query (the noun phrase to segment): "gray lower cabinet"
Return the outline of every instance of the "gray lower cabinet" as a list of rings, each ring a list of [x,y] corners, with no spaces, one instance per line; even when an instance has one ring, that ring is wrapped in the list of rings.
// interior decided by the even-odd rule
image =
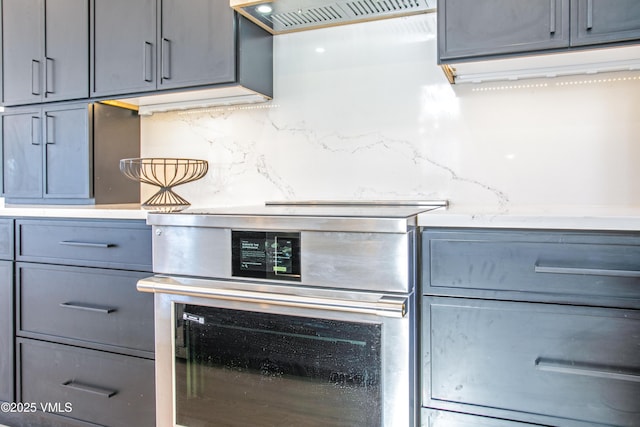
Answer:
[[[72,103],[71,104],[35,106],[11,109],[2,114],[2,194],[10,203],[133,203],[139,201],[139,184],[124,177],[119,170],[119,159],[139,156],[139,119],[136,113],[129,110],[102,104]]]
[[[640,424],[640,233],[619,232],[465,229],[431,229],[422,232],[422,320],[421,325],[423,426],[464,426],[471,425],[510,426],[509,422],[573,427],[604,425],[632,427]]]
[[[640,41],[640,3],[635,0],[612,1],[608,0],[438,0],[438,57],[442,63],[470,60],[486,59],[508,55],[519,55],[533,53],[556,52],[574,47],[597,46]]]
[[[537,424],[525,423],[502,419],[455,412],[423,408],[421,415],[421,426],[424,427],[532,427],[541,426]]]
[[[4,71],[3,76],[4,105],[16,105],[84,98],[88,97],[89,37],[89,0],[3,0],[2,6],[4,47],[3,56]]]
[[[13,309],[14,294],[13,275],[13,219],[0,219],[0,401],[10,402],[14,402],[14,332]]]
[[[142,221],[124,220],[17,218],[15,222],[16,253],[14,295],[15,342],[15,395],[12,401],[35,406],[35,413],[0,414],[0,424],[6,423],[13,426],[81,426],[96,425],[122,427],[155,425],[155,400],[153,295],[137,292],[136,281],[151,274],[151,228]],[[9,375],[7,369],[0,369],[3,380]],[[7,292],[4,284],[0,289],[0,298]],[[0,340],[7,339],[1,330]],[[0,274],[4,265],[0,261]],[[13,366],[11,386],[13,391]]]
[[[36,402],[39,410],[41,404],[51,404],[48,412],[104,426],[121,427],[151,427],[155,425],[154,414],[155,388],[152,379],[154,375],[154,360],[131,357],[35,340],[17,339],[18,393],[22,402]]]
[[[272,39],[270,35],[244,18],[239,18],[226,2],[205,0],[141,0],[134,2],[127,0],[92,0],[92,15],[91,42],[93,53],[91,68],[91,96],[111,96],[178,88],[235,83],[239,83],[271,97],[272,87]],[[249,57],[257,67],[246,66],[241,57]],[[248,30],[244,27],[255,27]]]

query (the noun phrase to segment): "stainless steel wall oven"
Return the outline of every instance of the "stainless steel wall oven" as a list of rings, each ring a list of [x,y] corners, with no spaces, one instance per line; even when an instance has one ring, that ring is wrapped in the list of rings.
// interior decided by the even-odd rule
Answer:
[[[433,208],[429,206],[325,206],[311,205],[189,211],[170,214],[150,214],[148,221],[154,228],[154,276],[138,282],[139,291],[155,292],[157,417],[159,426],[410,426],[416,424],[415,344],[415,307],[416,213]]]

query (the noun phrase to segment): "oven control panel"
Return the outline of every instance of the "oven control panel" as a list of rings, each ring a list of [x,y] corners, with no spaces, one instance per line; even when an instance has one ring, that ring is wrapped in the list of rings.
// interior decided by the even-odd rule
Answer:
[[[237,277],[299,281],[301,280],[300,256],[300,233],[281,232],[245,231],[232,231],[232,276]]]

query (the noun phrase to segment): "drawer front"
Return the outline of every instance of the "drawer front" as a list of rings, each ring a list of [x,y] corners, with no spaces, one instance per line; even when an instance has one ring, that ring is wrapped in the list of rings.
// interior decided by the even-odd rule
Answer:
[[[0,261],[0,401],[14,402],[14,342],[13,319],[13,302],[14,298],[13,275],[13,263],[9,261]]]
[[[0,219],[0,259],[11,260],[13,259],[14,251],[14,244],[13,219]]]
[[[591,304],[597,296],[597,303],[615,307],[640,307],[640,234],[524,231],[436,231],[423,233],[423,290],[428,294],[531,300],[537,295],[547,295],[551,301]]]
[[[424,297],[423,338],[423,404],[444,409],[460,409],[459,405],[473,405],[473,413],[484,407],[487,415],[497,415],[488,408],[510,411],[520,411],[519,420],[537,422],[522,414],[558,417],[565,426],[571,420],[618,426],[640,426],[640,311],[564,306],[558,305],[430,297]]]
[[[140,221],[90,221],[68,220],[25,220],[16,220],[17,239],[16,250],[16,260],[27,261],[89,266],[150,271],[152,267],[151,244],[151,228]]]
[[[136,291],[136,281],[148,275],[148,273],[40,264],[16,263],[17,313],[16,323],[19,334],[42,334],[150,352],[154,352],[154,342],[153,295]]]
[[[56,412],[60,415],[112,427],[155,426],[155,401],[154,362],[151,360],[100,352],[63,345],[23,339],[17,341],[18,351],[18,397],[20,401],[36,403],[39,410],[41,404],[59,405],[56,409],[47,412]]]
[[[540,426],[536,424],[524,423],[506,420],[453,412],[434,410],[427,408],[422,408],[421,417],[421,426],[424,427],[533,427]]]

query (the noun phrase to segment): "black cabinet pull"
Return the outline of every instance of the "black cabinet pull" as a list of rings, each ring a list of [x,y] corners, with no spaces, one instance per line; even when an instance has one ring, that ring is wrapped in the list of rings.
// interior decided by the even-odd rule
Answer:
[[[41,145],[40,119],[40,117],[36,116],[32,116],[31,121],[31,144],[34,145]]]
[[[547,273],[562,274],[585,275],[620,277],[640,277],[640,271],[634,270],[597,269],[595,268],[582,268],[572,267],[550,266],[536,264],[534,268],[535,273]]]
[[[36,95],[36,96],[40,95],[40,61],[34,59],[33,61],[32,59],[32,95]]]
[[[104,307],[93,305],[77,303],[69,302],[61,303],[60,302],[59,306],[65,308],[94,312],[98,313],[109,314],[117,311],[116,308]]]
[[[171,61],[170,62],[171,56],[171,43],[169,39],[163,37],[162,42],[162,53],[161,51],[162,59],[162,78],[167,80],[171,79],[171,71],[170,67]]]
[[[45,60],[45,96],[49,94],[54,94],[54,68],[53,70],[54,63],[54,59],[46,57]]]
[[[593,27],[593,0],[587,0],[587,18],[586,29],[590,31]]]
[[[535,367],[540,370],[544,371],[603,378],[635,382],[640,382],[640,370],[597,364],[545,358],[540,357],[535,360]]]
[[[55,123],[54,116],[51,115],[47,113],[45,116],[46,134],[46,139],[45,143],[48,144],[55,144]]]
[[[550,0],[550,34],[555,34],[556,30],[556,0]]]
[[[152,76],[153,68],[153,57],[152,50],[153,46],[152,43],[145,41],[143,47],[143,77],[144,81],[149,82],[153,82],[153,74]]]
[[[117,391],[100,387],[87,385],[82,383],[76,382],[72,380],[68,380],[61,384],[61,386],[78,391],[97,395],[106,398],[110,398],[117,394]]]
[[[72,241],[60,241],[59,244],[61,245],[70,246],[83,247],[104,248],[108,248],[117,246],[115,244],[107,243],[94,242]]]

